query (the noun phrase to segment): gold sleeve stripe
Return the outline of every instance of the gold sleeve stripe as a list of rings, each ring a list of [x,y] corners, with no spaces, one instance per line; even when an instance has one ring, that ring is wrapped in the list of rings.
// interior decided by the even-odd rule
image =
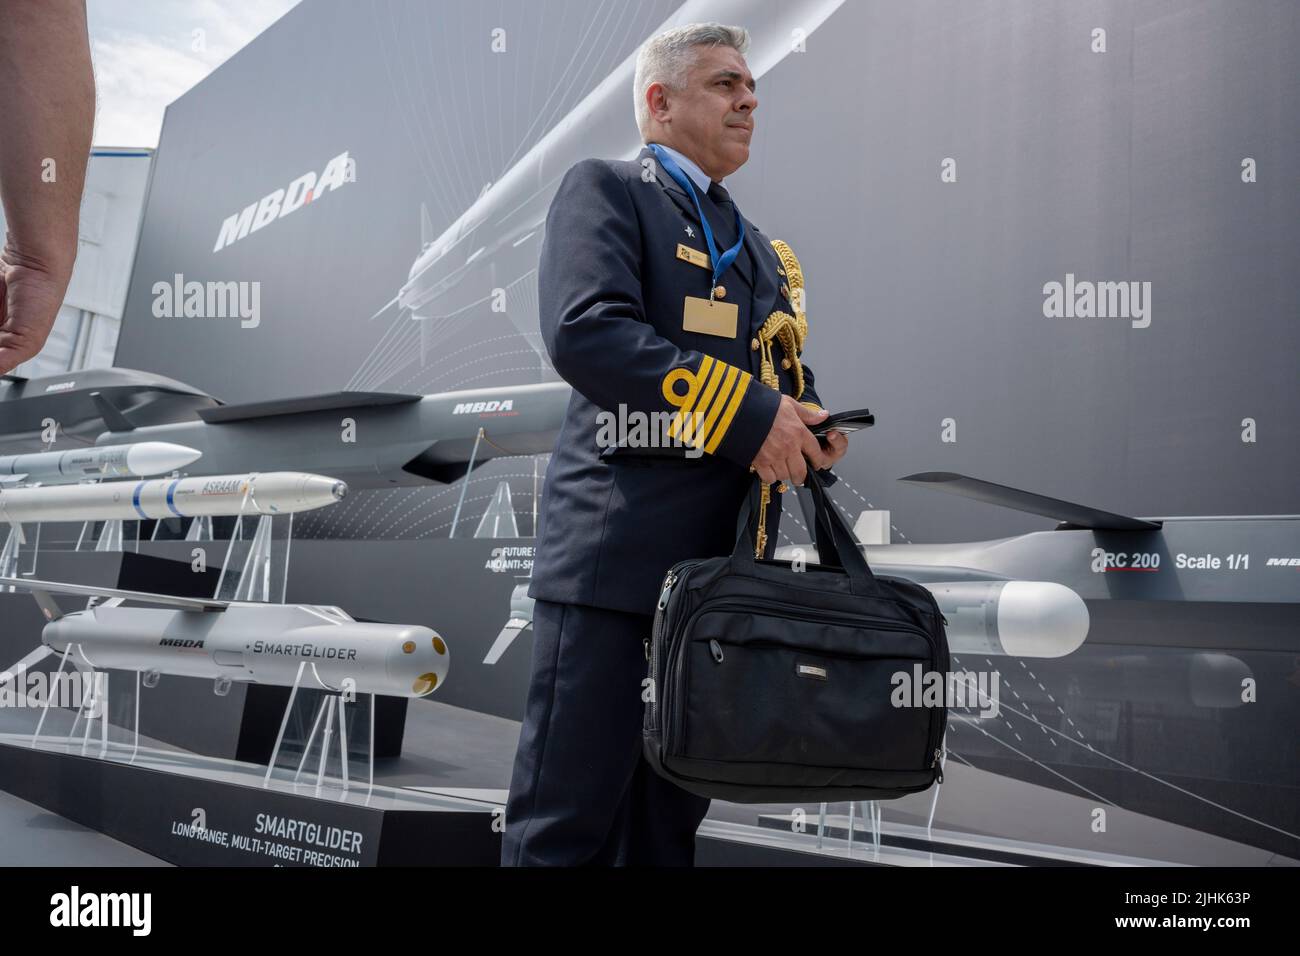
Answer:
[[[705,378],[705,360],[711,364],[712,371],[702,393],[697,393],[699,397],[689,396],[689,400],[675,417],[668,430],[669,437],[676,437],[680,430],[684,441],[691,443],[690,435],[696,431],[700,416],[707,407],[723,376],[724,372],[730,366],[720,361],[715,361],[707,355],[701,365],[701,372],[697,379],[703,382]]]
[[[661,383],[661,394],[668,404],[686,410],[693,404],[701,384],[705,379],[715,359],[706,354],[702,359],[698,374],[685,367],[679,367],[672,370],[665,375]],[[684,396],[677,395],[674,390],[675,382],[685,380],[688,384],[688,390]]]
[[[661,391],[666,402],[679,410],[673,417],[668,428],[668,437],[677,438],[694,447],[703,447],[706,452],[713,452],[728,430],[752,377],[750,373],[705,354],[697,372],[685,367],[672,368],[661,381]],[[687,392],[683,395],[677,394],[674,388],[678,381],[687,382]]]
[[[698,435],[699,443],[707,449],[709,437],[724,408],[740,374],[745,374],[738,367],[730,366],[727,371],[725,380],[712,406],[708,411]]]
[[[810,401],[801,401],[800,403],[813,410],[819,411],[822,410],[822,406]]]
[[[712,432],[704,449],[708,453],[713,453],[726,433],[739,407],[741,400],[751,381],[752,377],[749,372],[742,372],[721,419],[717,424],[716,429]]]

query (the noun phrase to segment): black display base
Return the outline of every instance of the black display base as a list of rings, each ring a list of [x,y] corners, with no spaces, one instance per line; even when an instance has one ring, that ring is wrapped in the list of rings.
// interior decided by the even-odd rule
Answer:
[[[0,743],[0,785],[14,795],[172,864],[190,866],[388,866],[392,865],[497,866],[501,844],[497,808],[493,800],[447,793],[411,793],[376,787],[367,800],[367,787],[354,784],[346,795],[334,787],[317,796],[312,785],[274,782],[263,790],[260,767],[180,754],[143,751],[135,764],[80,755],[75,744],[68,753],[47,745],[34,750],[15,737]]]

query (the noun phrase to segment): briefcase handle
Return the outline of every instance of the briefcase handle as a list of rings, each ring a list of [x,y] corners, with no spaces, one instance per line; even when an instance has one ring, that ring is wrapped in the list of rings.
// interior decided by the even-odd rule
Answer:
[[[851,592],[863,595],[878,595],[880,591],[875,578],[852,532],[832,501],[815,469],[809,467],[805,486],[810,490],[815,508],[817,540],[820,564],[829,567],[837,566],[821,553],[824,547],[824,535],[829,533],[838,565],[849,576]],[[752,573],[754,569],[755,531],[760,505],[761,479],[756,479],[751,487],[747,500],[738,513],[736,539],[731,558],[732,569],[738,573]]]

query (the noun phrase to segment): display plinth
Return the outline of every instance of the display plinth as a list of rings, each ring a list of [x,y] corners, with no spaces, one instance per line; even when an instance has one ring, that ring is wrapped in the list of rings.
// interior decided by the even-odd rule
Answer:
[[[264,768],[242,762],[142,747],[133,761],[82,756],[79,748],[43,743],[33,749],[28,735],[0,734],[0,786],[19,797],[168,862],[180,865],[263,866],[342,866],[405,865],[494,866],[499,864],[503,792],[454,789],[413,791],[353,784],[346,790],[276,782],[263,787]]]

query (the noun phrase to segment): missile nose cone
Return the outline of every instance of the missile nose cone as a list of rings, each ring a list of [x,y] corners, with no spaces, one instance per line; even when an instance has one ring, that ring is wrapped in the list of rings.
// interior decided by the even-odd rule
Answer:
[[[447,644],[437,632],[422,626],[409,626],[399,630],[399,641],[390,659],[390,671],[396,679],[409,682],[410,696],[423,697],[431,693],[444,682],[449,669],[450,654]]]
[[[331,490],[335,500],[341,500],[346,496],[348,489],[346,482],[340,480],[336,480],[333,485]]]
[[[1090,617],[1083,599],[1069,587],[1052,582],[1028,581],[1008,581],[1002,591],[997,607],[997,629],[1004,651],[1013,656],[1050,658],[1067,656],[1083,644],[1089,631]]]
[[[128,447],[126,455],[127,467],[131,474],[142,476],[164,474],[184,467],[201,457],[201,452],[190,447],[168,442],[141,442]]]

